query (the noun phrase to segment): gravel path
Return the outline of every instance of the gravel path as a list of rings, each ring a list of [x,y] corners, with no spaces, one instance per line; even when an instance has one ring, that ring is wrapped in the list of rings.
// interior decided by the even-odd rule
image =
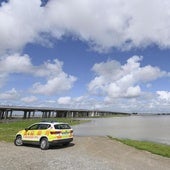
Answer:
[[[110,140],[106,137],[75,137],[73,142],[67,147],[54,147],[48,150],[43,151],[37,147],[27,146],[16,147],[13,143],[0,142],[0,170],[61,170],[170,170],[170,159],[149,153],[145,151],[141,151],[131,147],[125,145],[119,142]]]

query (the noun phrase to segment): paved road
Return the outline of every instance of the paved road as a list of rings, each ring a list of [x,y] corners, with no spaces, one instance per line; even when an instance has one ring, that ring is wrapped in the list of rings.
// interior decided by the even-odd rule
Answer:
[[[14,146],[12,143],[0,142],[0,170],[61,170],[116,170],[170,170],[170,159],[149,153],[145,151],[141,151],[131,147],[125,145],[116,141],[111,140],[106,137],[75,137],[74,142],[67,147],[54,147],[46,151],[43,151],[37,147],[26,146],[18,147]]]

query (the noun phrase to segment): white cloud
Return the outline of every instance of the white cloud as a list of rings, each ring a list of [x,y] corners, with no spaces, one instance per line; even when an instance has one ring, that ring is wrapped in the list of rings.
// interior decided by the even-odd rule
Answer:
[[[140,84],[143,83],[148,83],[159,78],[164,76],[168,76],[169,75],[165,71],[161,71],[158,67],[154,67],[149,65],[145,66],[140,66],[140,62],[143,58],[138,56],[134,56],[128,59],[126,64],[122,65],[118,62],[113,60],[96,64],[94,65],[92,70],[96,73],[96,77],[89,83],[88,88],[91,93],[100,95],[102,94],[109,97],[113,98],[136,97],[140,95],[141,93],[141,89]]]
[[[60,28],[67,31],[77,35],[79,38],[90,42],[97,48],[119,47],[124,48],[144,46],[155,43],[163,47],[169,47],[170,44],[168,40],[169,39],[167,35],[170,35],[168,18],[169,18],[169,2],[163,3],[159,0],[155,0],[147,1],[140,0],[136,2],[135,0],[130,1],[122,0],[119,1],[115,0],[108,0],[104,2],[100,0],[96,0],[92,1],[88,0],[84,0],[80,1],[76,0],[70,0],[69,2],[66,0],[61,1],[53,1],[49,2],[47,6],[49,10],[47,11],[47,15],[51,24],[57,28]]]
[[[15,55],[3,56],[0,59],[0,85],[3,86],[4,84],[4,80],[7,81],[9,75],[15,73],[19,74],[23,74],[23,73],[31,76],[35,78],[35,82],[37,77],[39,77],[43,78],[43,83],[41,82],[36,82],[33,86],[31,90],[32,93],[37,94],[41,94],[50,95],[63,92],[68,90],[72,88],[73,84],[76,80],[76,77],[69,75],[64,72],[62,68],[63,64],[64,63],[58,60],[59,59],[54,59],[54,61],[48,61],[43,63],[45,64],[39,65],[37,66],[32,64],[30,57],[26,54],[21,56],[18,54],[13,54]]]
[[[68,76],[68,75],[64,73],[60,75],[48,80],[46,83],[46,84],[39,83],[35,83],[33,86],[32,93],[38,94],[51,95],[58,93],[63,93],[61,92],[66,91],[72,88],[73,84],[76,80],[76,78],[72,76]]]
[[[45,64],[39,67],[34,68],[35,74],[37,76],[43,76],[47,77],[47,80],[45,84],[43,84],[40,82],[35,83],[33,86],[32,93],[39,94],[51,95],[54,94],[58,93],[58,94],[68,90],[72,88],[73,84],[76,80],[77,78],[73,76],[67,74],[62,70],[63,62],[58,61],[60,60],[55,59],[54,61],[50,63],[49,61],[44,63]]]
[[[25,44],[30,42],[34,42],[37,37],[38,37],[40,32],[43,27],[42,26],[42,22],[41,22],[43,18],[42,11],[43,13],[43,8],[40,8],[40,1],[38,0],[28,0],[30,1],[24,0],[11,0],[7,3],[4,3],[0,9],[0,20],[1,24],[0,31],[0,50],[13,50],[22,48]]]
[[[61,97],[57,100],[58,104],[65,105],[69,105],[71,102],[71,97],[67,96],[65,97]]]
[[[170,92],[168,91],[157,91],[157,95],[159,95],[159,99],[167,101],[170,101]]]
[[[24,97],[20,100],[23,102],[28,103],[32,103],[37,102],[38,98],[37,100],[37,97],[33,96],[28,96],[30,97]]]
[[[43,65],[37,66],[36,66],[32,69],[35,69],[31,72],[34,72],[35,76],[44,77],[48,77],[52,78],[56,76],[57,75],[59,75],[64,72],[62,71],[63,63],[64,62],[57,60],[59,59],[55,59],[52,61],[45,61]]]
[[[4,56],[0,57],[0,73],[10,74],[11,73],[22,73],[20,72],[25,73],[23,72],[28,73],[32,71],[32,67],[33,67],[29,56],[25,54],[26,55],[20,56],[20,54],[12,54],[14,55]]]
[[[169,18],[170,16],[169,11],[170,1],[152,0],[148,1],[142,0],[135,1],[135,0],[128,1],[124,0],[108,0],[104,1],[100,0],[71,0],[67,1],[67,0],[58,1],[50,0],[45,7],[40,7],[40,0],[11,0],[7,3],[4,3],[0,9],[0,21],[1,25],[0,30],[0,51],[9,50],[15,50],[22,49],[22,47],[28,43],[34,43],[34,42],[51,45],[48,38],[51,36],[57,39],[61,39],[64,36],[70,35],[76,37],[81,40],[86,41],[95,49],[99,50],[99,51],[113,47],[124,49],[135,47],[144,47],[154,43],[163,48],[170,48],[170,31],[169,27],[170,23]]]
[[[140,95],[141,94],[141,90],[139,86],[134,86],[136,87],[130,87],[128,88],[126,93],[125,96],[130,97],[136,97]]]
[[[15,88],[14,88],[10,90],[2,93],[0,93],[0,99],[3,100],[13,100],[17,99],[20,95],[19,94],[16,90]]]
[[[121,97],[122,92],[121,94],[122,91],[120,87],[115,83],[113,82],[114,83],[111,82],[109,83],[107,83],[109,84],[104,87],[106,88],[103,88],[104,92],[105,90],[107,94],[108,92],[108,95],[112,98]]]
[[[164,100],[160,100],[156,94],[152,93],[147,93],[143,92],[143,94],[137,98],[134,98],[139,89],[136,87],[134,88],[129,90],[131,97],[128,98],[128,100],[123,98],[112,98],[109,96],[104,97],[100,98],[94,98],[90,96],[82,96],[74,98],[70,97],[71,96],[60,97],[57,101],[58,107],[64,107],[78,109],[105,110],[118,112],[139,113],[162,113],[163,111],[168,113],[170,108],[170,107],[169,103]]]
[[[57,105],[58,103],[59,107],[63,107],[63,106],[68,108],[75,109],[94,109],[95,106],[98,105],[98,101],[94,100],[94,99],[87,96],[72,97],[70,96],[65,96],[63,97],[59,97],[57,101]],[[100,106],[104,106],[102,105],[100,104]]]
[[[153,0],[148,1],[142,0],[137,1],[133,0],[129,1],[125,0],[108,0],[104,1],[100,0],[61,0],[50,0],[45,7],[40,7],[40,0],[11,0],[3,4],[0,8],[0,54],[7,52],[14,55],[1,55],[0,60],[0,87],[4,86],[7,81],[10,74],[22,74],[34,77],[34,84],[30,85],[30,91],[34,94],[53,95],[70,89],[77,78],[68,74],[63,71],[63,62],[56,59],[52,61],[47,61],[40,65],[34,65],[31,61],[30,57],[26,54],[20,56],[18,51],[22,51],[23,47],[29,43],[39,43],[48,46],[53,45],[50,41],[51,35],[54,39],[58,40],[66,36],[72,36],[88,43],[93,48],[100,51],[115,47],[121,49],[129,49],[135,47],[145,47],[152,44],[155,44],[162,48],[170,48],[170,31],[169,26],[170,24],[169,1]],[[59,103],[69,103],[70,99],[70,106],[89,107],[95,107],[104,106],[113,107],[113,111],[121,103],[120,108],[124,109],[144,107],[147,109],[145,100],[136,101],[134,97],[140,98],[143,93],[141,83],[147,85],[152,81],[169,74],[156,67],[148,65],[142,67],[140,63],[143,57],[133,56],[123,65],[117,61],[113,60],[95,64],[93,67],[96,77],[90,82],[88,87],[90,92],[105,98],[104,102],[82,96],[77,98],[65,97],[58,100]],[[158,91],[159,100],[151,100],[151,96],[148,101],[152,101],[148,105],[152,108],[163,101],[169,101],[169,92],[163,91]],[[16,99],[19,94],[15,89],[0,93],[0,99]],[[31,96],[28,98],[24,96],[21,100],[27,102],[36,102],[36,96]],[[129,98],[128,103],[123,103],[124,98]]]

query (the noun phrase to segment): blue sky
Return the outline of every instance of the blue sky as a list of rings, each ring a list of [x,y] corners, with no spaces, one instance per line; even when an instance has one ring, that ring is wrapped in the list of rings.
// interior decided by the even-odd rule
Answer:
[[[149,1],[141,0],[137,1],[133,0],[129,2],[125,0],[108,0],[104,2],[100,0],[96,0],[92,1],[88,0],[48,0],[15,0],[1,1],[0,12],[0,105],[22,105],[66,108],[97,109],[124,112],[155,113],[169,112],[170,106],[170,69],[169,65],[170,61],[170,9],[169,11],[170,2],[163,0],[153,0]]]

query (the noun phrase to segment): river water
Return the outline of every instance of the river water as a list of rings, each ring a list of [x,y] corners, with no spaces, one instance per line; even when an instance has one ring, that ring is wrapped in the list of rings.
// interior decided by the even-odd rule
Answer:
[[[170,116],[128,116],[124,117],[103,118],[94,118],[90,119],[91,121],[90,122],[74,126],[74,134],[77,136],[106,136],[108,135],[119,138],[123,138],[134,139],[139,140],[152,141],[160,143],[169,144],[170,146]]]

